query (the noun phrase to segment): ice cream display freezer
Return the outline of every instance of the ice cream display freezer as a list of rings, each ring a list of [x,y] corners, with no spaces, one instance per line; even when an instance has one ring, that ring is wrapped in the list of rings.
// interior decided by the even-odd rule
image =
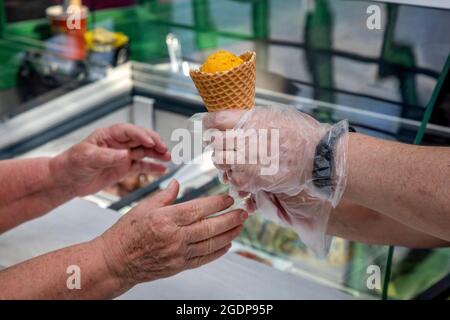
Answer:
[[[375,263],[386,267],[388,248],[383,246],[369,246],[335,238],[329,257],[323,260],[317,258],[302,245],[295,233],[268,222],[256,214],[247,223],[241,235],[234,243],[231,253],[213,264],[194,271],[185,272],[172,278],[138,286],[121,298],[154,299],[180,298],[193,299],[215,298],[222,299],[318,299],[380,298],[381,291],[369,291],[365,285],[367,267]],[[80,140],[97,128],[120,122],[130,122],[156,130],[171,147],[177,142],[170,139],[174,129],[186,127],[188,117],[205,110],[193,84],[184,72],[172,73],[168,64],[154,65],[132,62],[110,71],[105,78],[43,102],[0,125],[0,158],[51,156],[59,153]],[[132,177],[95,195],[73,201],[57,209],[48,216],[26,224],[0,237],[0,265],[7,266],[48,251],[92,238],[102,232],[142,198],[158,190],[172,177],[177,177],[182,186],[178,201],[227,191],[227,187],[219,182],[216,171],[209,161],[199,165],[169,166],[169,173],[162,177]],[[396,139],[396,132],[411,132],[412,137],[422,125],[419,121],[362,110],[257,88],[256,105],[288,104],[312,115],[318,110],[329,115],[329,122],[347,118],[358,131],[390,139]],[[450,139],[448,128],[432,124],[427,127],[428,134]]]

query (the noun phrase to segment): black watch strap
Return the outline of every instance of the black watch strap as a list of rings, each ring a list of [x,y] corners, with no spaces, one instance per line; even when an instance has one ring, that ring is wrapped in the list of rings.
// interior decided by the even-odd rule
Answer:
[[[348,132],[356,132],[356,130],[352,127],[347,127],[347,125],[335,125],[328,131],[318,144],[315,152],[313,168],[312,179],[315,186],[328,196],[330,196],[334,193],[336,185],[334,170],[334,163],[336,143],[341,136],[346,133],[348,128]]]

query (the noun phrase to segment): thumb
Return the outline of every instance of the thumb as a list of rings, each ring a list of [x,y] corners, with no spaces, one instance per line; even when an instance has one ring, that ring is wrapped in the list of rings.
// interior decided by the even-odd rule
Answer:
[[[128,160],[129,153],[127,149],[98,148],[93,154],[94,155],[92,160],[95,167],[103,168],[114,167],[122,164]]]
[[[167,188],[162,190],[155,195],[148,197],[141,201],[140,206],[145,206],[152,209],[164,207],[173,204],[177,197],[179,192],[179,184],[177,180],[173,179],[170,183]]]

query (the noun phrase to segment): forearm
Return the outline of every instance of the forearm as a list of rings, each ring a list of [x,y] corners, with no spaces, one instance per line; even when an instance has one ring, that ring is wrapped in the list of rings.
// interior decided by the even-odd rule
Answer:
[[[100,238],[89,242],[73,246],[40,256],[4,270],[0,274],[0,299],[103,299],[114,298],[129,289],[124,283],[110,273],[103,257],[103,251]],[[68,273],[68,266],[78,266],[80,271],[80,289],[69,289],[68,284],[73,284],[73,273]]]
[[[348,156],[348,180],[344,197],[355,203],[381,213],[409,227],[445,240],[450,241],[450,174],[450,148],[430,148],[403,144],[385,141],[358,134],[351,134],[349,139]]]
[[[51,158],[34,158],[36,159],[10,160],[0,162],[0,233],[5,231],[21,223],[39,216],[72,199],[74,195],[70,185],[65,185],[62,178],[63,172],[56,172],[58,171],[53,164]]]
[[[57,183],[52,175],[51,168],[51,158],[45,157],[40,158],[26,159],[19,159],[0,161],[0,207],[32,194],[51,188],[55,187]]]
[[[378,245],[394,245],[415,248],[429,248],[450,246],[450,242],[431,236],[406,226],[395,220],[370,209],[363,207],[345,199],[343,199],[337,208],[333,209],[330,215],[327,232],[328,234],[344,238],[349,240]]]
[[[38,217],[52,210],[73,198],[71,191],[65,188],[58,188],[56,189],[52,189],[40,192],[24,197],[12,203],[0,207],[0,234],[25,222]]]

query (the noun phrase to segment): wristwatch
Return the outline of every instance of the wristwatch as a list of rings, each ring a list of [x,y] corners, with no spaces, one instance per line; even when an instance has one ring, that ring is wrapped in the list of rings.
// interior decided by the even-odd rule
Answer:
[[[336,125],[331,128],[320,141],[317,146],[315,152],[312,177],[313,183],[328,199],[333,195],[337,184],[335,170],[335,154],[337,141],[345,132],[356,132],[356,130],[352,127],[347,126],[345,120],[344,125]]]

